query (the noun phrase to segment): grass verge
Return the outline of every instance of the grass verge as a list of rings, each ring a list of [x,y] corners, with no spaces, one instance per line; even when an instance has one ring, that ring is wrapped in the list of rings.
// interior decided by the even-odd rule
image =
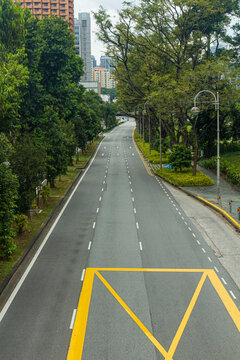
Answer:
[[[40,228],[64,194],[73,181],[79,173],[79,168],[84,167],[92,154],[96,148],[100,139],[96,139],[93,143],[89,144],[84,154],[80,153],[78,163],[75,158],[73,166],[69,166],[66,174],[61,176],[61,180],[57,179],[55,183],[56,187],[52,189],[50,187],[50,194],[49,198],[45,204],[41,203],[41,213],[34,213],[28,225],[28,230],[21,234],[15,237],[14,241],[17,246],[17,248],[13,256],[10,260],[0,260],[0,284],[18,260],[34,236]]]
[[[192,169],[187,168],[183,168],[182,172],[177,172],[172,169],[160,169],[155,171],[156,174],[160,176],[174,185],[179,186],[207,186],[214,185],[214,183],[212,179],[198,170],[196,176],[192,176]]]

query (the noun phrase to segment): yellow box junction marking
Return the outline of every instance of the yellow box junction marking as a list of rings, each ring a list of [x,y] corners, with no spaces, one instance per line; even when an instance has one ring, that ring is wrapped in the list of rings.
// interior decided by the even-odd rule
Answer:
[[[225,211],[219,207],[210,202],[203,198],[199,196],[198,197],[198,198],[207,203],[208,204],[209,204],[213,207],[217,209],[224,214],[234,223],[240,228],[240,224],[234,219]]]
[[[132,135],[132,139],[135,147],[145,167],[147,171],[150,176],[154,176],[152,172],[144,158],[137,145],[134,137],[135,130],[134,128]]]
[[[87,323],[93,285],[95,275],[99,279],[132,319],[159,351],[163,355],[165,360],[172,360],[180,340],[193,310],[199,296],[202,288],[207,278],[209,279],[233,321],[239,332],[240,332],[240,312],[221,282],[214,270],[210,269],[155,269],[151,268],[147,269],[135,268],[87,268],[79,302],[77,314],[74,326],[70,345],[67,360],[81,360],[83,350]],[[168,351],[167,351],[138,318],[112,287],[103,276],[101,273],[105,271],[110,272],[158,272],[165,273],[169,272],[174,273],[203,273],[187,309]]]

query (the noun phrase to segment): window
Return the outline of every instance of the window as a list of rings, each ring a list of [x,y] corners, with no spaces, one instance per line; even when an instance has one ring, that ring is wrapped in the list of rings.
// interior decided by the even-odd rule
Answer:
[[[35,7],[36,6],[39,6],[40,3],[38,2],[34,2]]]
[[[53,9],[52,12],[53,13],[57,13],[57,10]]]
[[[82,20],[82,27],[87,27],[87,20]]]
[[[27,2],[26,4],[27,6],[31,6],[33,4],[31,2]]]

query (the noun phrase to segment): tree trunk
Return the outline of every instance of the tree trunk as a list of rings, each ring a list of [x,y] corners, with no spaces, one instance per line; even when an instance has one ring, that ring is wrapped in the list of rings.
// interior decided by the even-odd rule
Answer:
[[[54,179],[52,180],[50,180],[50,188],[55,188],[55,184]]]

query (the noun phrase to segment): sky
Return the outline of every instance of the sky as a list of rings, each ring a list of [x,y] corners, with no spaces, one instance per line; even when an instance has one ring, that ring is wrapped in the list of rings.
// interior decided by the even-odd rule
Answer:
[[[112,17],[116,16],[117,18],[117,10],[120,10],[122,6],[123,1],[121,0],[75,0],[74,3],[74,17],[77,18],[79,12],[90,12],[90,14],[93,10],[94,12],[98,11],[100,5],[102,5],[108,12],[111,16]],[[101,55],[104,55],[104,48],[103,43],[98,40],[96,35],[97,31],[97,27],[95,23],[93,15],[91,13],[91,19],[92,37],[91,36],[92,43],[91,45],[92,49],[92,53],[96,58],[98,64],[99,64]]]

